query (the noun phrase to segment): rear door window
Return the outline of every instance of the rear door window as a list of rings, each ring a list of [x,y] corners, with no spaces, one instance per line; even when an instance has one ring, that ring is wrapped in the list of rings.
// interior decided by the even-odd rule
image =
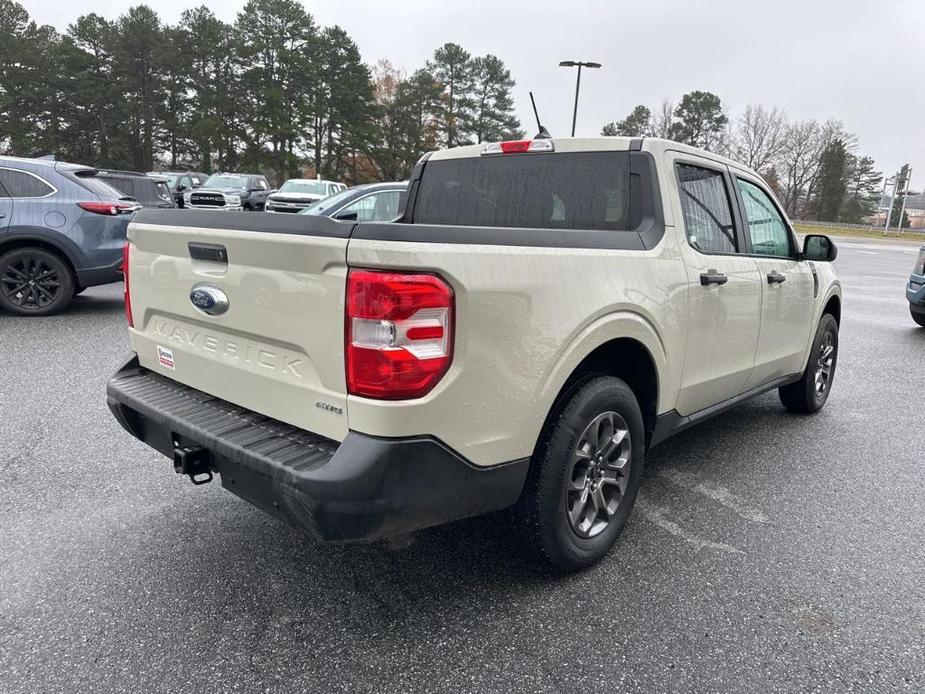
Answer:
[[[54,193],[54,188],[43,180],[28,173],[11,169],[0,169],[0,183],[11,198],[41,198]]]
[[[680,198],[687,238],[692,247],[704,253],[736,253],[738,249],[729,196],[726,188],[724,174],[717,170],[686,164],[677,165]]]
[[[413,223],[424,224],[551,229],[610,230],[635,230],[641,222],[641,205],[638,176],[630,174],[630,152],[559,153],[511,154],[434,161],[426,163],[413,213]]]

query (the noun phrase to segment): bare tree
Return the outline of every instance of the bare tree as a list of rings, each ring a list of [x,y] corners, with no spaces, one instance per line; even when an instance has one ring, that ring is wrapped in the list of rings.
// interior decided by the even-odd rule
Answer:
[[[816,173],[821,153],[821,127],[817,120],[795,122],[787,126],[785,133],[785,145],[781,153],[778,166],[782,182],[784,207],[789,216],[796,217],[800,208],[800,204],[807,194],[811,183]]]
[[[792,218],[804,213],[805,203],[813,197],[817,185],[822,154],[833,141],[840,140],[850,155],[857,147],[857,136],[846,131],[842,122],[833,118],[821,123],[815,120],[801,121],[789,124],[784,129],[784,144],[777,159],[773,164],[773,171],[780,179],[783,203],[786,211]]]
[[[675,109],[673,103],[666,99],[662,103],[660,110],[653,115],[651,127],[652,136],[659,138],[670,139],[672,135],[672,126],[674,119]]]
[[[730,134],[730,152],[732,157],[759,172],[766,172],[781,156],[786,146],[787,123],[785,114],[776,107],[769,110],[760,105],[749,105]]]

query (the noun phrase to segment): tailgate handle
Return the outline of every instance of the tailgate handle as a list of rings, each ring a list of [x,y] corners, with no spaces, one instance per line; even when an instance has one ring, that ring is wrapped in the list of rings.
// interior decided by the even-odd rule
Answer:
[[[196,260],[215,262],[226,264],[228,263],[228,256],[227,251],[224,246],[218,244],[198,243],[190,242],[188,246],[190,257]]]

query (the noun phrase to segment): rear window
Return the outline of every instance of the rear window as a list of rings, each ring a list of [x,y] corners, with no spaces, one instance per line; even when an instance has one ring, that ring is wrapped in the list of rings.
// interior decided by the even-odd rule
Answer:
[[[134,179],[129,177],[107,176],[101,176],[100,178],[104,180],[110,185],[119,191],[122,195],[132,197],[137,199],[137,193]]]
[[[61,171],[63,175],[78,183],[82,187],[100,198],[104,200],[118,200],[126,195],[102,179],[97,177],[93,170],[85,170],[76,171]]]
[[[54,190],[47,182],[35,175],[11,169],[0,169],[0,190],[4,190],[8,196],[15,198],[39,198],[53,194]]]
[[[630,152],[589,152],[577,153],[493,155],[483,157],[433,161],[425,166],[413,213],[413,223],[421,224],[558,229],[609,230],[635,230],[641,223],[639,177],[630,172]]]

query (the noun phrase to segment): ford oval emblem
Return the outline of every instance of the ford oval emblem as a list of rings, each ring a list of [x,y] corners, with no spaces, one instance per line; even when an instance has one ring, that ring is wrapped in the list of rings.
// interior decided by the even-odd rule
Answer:
[[[226,294],[220,289],[211,285],[196,285],[192,290],[189,296],[190,301],[194,307],[209,315],[219,315],[225,313],[229,307],[229,300]]]

